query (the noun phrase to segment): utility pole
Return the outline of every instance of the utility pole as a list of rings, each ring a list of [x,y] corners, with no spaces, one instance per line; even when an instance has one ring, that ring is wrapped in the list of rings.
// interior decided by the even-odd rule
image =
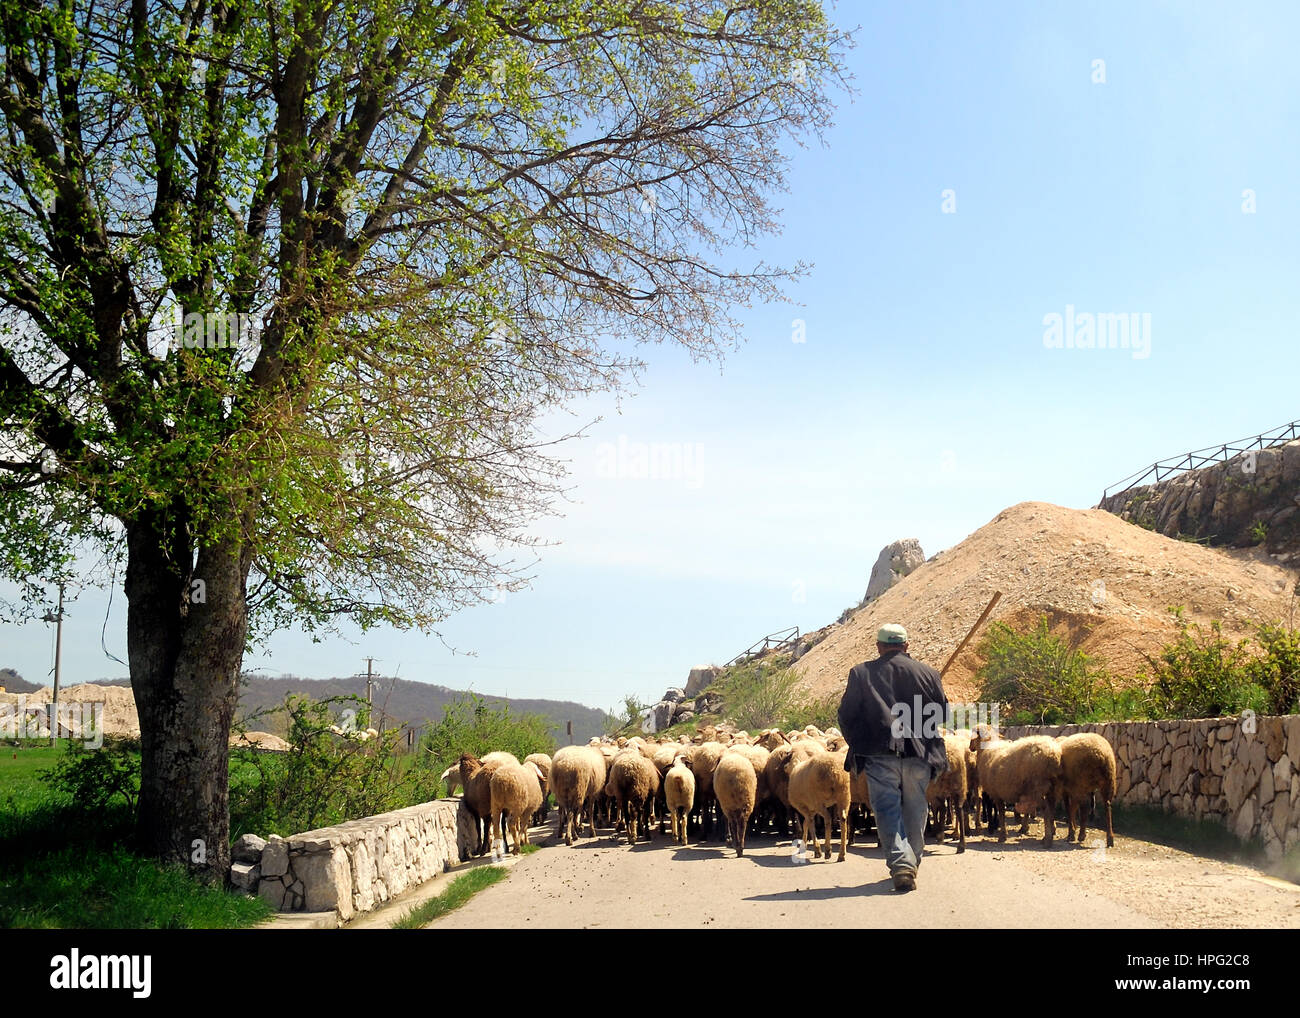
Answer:
[[[50,744],[52,748],[57,745],[58,721],[58,697],[60,681],[61,649],[61,635],[63,614],[64,583],[60,582],[59,587],[58,609],[56,617],[47,613],[42,620],[48,622],[52,621],[56,622],[56,643],[54,669],[53,695],[51,708],[50,729]]]

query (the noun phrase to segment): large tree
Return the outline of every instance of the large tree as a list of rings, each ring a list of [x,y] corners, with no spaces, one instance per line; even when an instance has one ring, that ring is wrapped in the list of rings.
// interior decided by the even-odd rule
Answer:
[[[228,871],[227,739],[248,642],[282,625],[327,626],[337,618],[431,629],[450,611],[517,582],[522,527],[547,507],[563,475],[537,435],[539,415],[628,378],[636,341],[675,342],[708,357],[738,336],[733,307],[774,296],[800,266],[722,265],[724,256],[777,226],[770,196],[781,190],[790,144],[826,126],[845,42],[813,0],[259,0],[255,2],[129,0],[0,1],[4,78],[0,104],[0,569],[27,585],[26,608],[40,610],[41,586],[93,543],[123,563],[130,676],[141,719],[143,757],[139,831],[144,848],[221,881]]]

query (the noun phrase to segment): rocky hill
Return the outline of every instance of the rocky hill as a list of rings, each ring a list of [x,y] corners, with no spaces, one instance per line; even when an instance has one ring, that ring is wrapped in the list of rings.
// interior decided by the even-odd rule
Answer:
[[[1300,440],[1277,446],[1241,453],[1224,462],[1181,473],[1158,483],[1134,487],[1103,499],[1099,506],[1129,521],[1171,537],[1190,536],[1215,546],[1236,547],[1259,546],[1284,562],[1300,562]]]
[[[1022,630],[1032,627],[1040,614],[1047,614],[1055,632],[1077,640],[1082,650],[1101,656],[1116,676],[1132,676],[1146,665],[1144,654],[1154,655],[1178,631],[1168,606],[1185,605],[1187,618],[1205,624],[1218,618],[1230,636],[1248,636],[1256,622],[1286,620],[1300,604],[1294,596],[1298,575],[1261,549],[1220,549],[1171,538],[1133,524],[1101,509],[1076,510],[1039,502],[1026,502],[1009,508],[955,546],[930,558],[847,619],[811,636],[817,642],[795,664],[806,690],[817,697],[841,691],[850,667],[875,655],[874,637],[880,624],[899,621],[909,630],[912,655],[940,669],[997,590],[1004,595],[990,617]],[[974,700],[973,674],[979,665],[972,640],[944,679],[951,700]]]

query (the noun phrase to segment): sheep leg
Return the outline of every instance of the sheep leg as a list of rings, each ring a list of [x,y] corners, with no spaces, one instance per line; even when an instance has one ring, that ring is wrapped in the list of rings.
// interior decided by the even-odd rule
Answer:
[[[1106,823],[1107,839],[1106,843],[1108,847],[1114,847],[1114,839],[1112,821],[1111,799],[1107,798],[1105,801]]]
[[[958,854],[965,852],[966,834],[966,817],[963,803],[956,803],[954,804],[962,807],[955,810],[957,826],[958,844]]]
[[[1086,833],[1087,819],[1091,811],[1091,804],[1085,799],[1080,799],[1078,807],[1079,811],[1079,824],[1078,843],[1082,844],[1086,838]]]
[[[824,812],[821,814],[824,824],[824,852],[826,860],[830,861],[831,851],[832,823],[829,812]]]
[[[840,818],[840,849],[837,861],[841,862],[845,860],[846,856],[849,820],[847,815],[840,816],[838,806],[835,810],[835,815]]]
[[[1007,827],[1005,815],[1005,803],[1001,800],[994,800],[994,812],[998,819],[998,837],[999,843],[1005,843],[1007,838]]]

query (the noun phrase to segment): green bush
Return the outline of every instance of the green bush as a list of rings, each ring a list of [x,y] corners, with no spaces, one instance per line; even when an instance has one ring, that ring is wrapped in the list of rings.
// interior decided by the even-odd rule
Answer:
[[[1223,636],[1221,622],[1214,620],[1207,631],[1198,624],[1184,619],[1182,607],[1170,609],[1178,621],[1179,633],[1174,642],[1166,645],[1156,659],[1148,658],[1152,671],[1148,694],[1154,716],[1170,718],[1220,717],[1239,714],[1247,709],[1266,714],[1270,706],[1269,691],[1255,679],[1262,672],[1249,650],[1249,641],[1242,639],[1235,644]]]
[[[446,707],[443,718],[428,729],[421,742],[417,768],[432,774],[435,783],[446,768],[457,762],[463,752],[479,757],[494,751],[510,752],[521,761],[528,755],[535,753],[553,754],[555,750],[550,721],[541,714],[513,714],[507,705],[496,706],[470,692]]]
[[[290,834],[389,811],[439,797],[437,775],[398,751],[404,733],[397,727],[370,738],[362,736],[369,723],[369,706],[363,698],[352,695],[331,697],[315,701],[303,696],[289,696],[283,708],[289,719],[287,738],[292,748],[281,754],[239,748],[231,751],[230,804],[232,838],[244,832]]]
[[[1252,680],[1268,692],[1268,712],[1276,714],[1300,713],[1300,631],[1277,624],[1265,623],[1257,628],[1257,638],[1264,652],[1263,656],[1252,661],[1249,670]]]
[[[812,699],[799,690],[799,675],[791,666],[791,655],[780,654],[732,666],[719,674],[709,686],[709,691],[718,693],[722,699],[722,715],[742,729],[749,731],[776,726],[783,729],[802,728],[811,723],[823,729],[835,724],[841,695],[832,694],[820,699]]]
[[[81,812],[100,814],[115,803],[124,805],[131,817],[135,817],[140,787],[140,749],[138,740],[109,738],[99,749],[91,750],[75,740],[68,741],[66,750],[52,768],[39,773],[49,786],[65,794],[70,800],[70,809]]]
[[[1107,713],[1124,694],[1115,691],[1109,678],[1096,659],[1069,645],[1051,633],[1047,617],[1043,614],[1033,630],[1020,634],[1003,622],[993,622],[977,647],[977,653],[985,660],[976,673],[979,700],[999,704],[1004,711],[1003,721],[1012,724],[1063,724],[1098,720],[1097,714]]]

